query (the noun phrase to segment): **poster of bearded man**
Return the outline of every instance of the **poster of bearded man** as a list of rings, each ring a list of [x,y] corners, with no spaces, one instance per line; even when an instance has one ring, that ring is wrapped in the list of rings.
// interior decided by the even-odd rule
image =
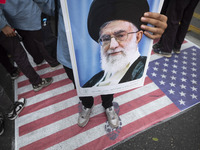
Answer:
[[[67,39],[70,52],[70,56],[76,85],[77,92],[79,96],[92,96],[110,94],[116,93],[132,89],[143,85],[145,79],[150,57],[153,41],[145,36],[140,28],[141,24],[142,24],[141,19],[145,12],[159,12],[162,4],[162,1],[146,0],[83,0],[61,0],[61,4]]]

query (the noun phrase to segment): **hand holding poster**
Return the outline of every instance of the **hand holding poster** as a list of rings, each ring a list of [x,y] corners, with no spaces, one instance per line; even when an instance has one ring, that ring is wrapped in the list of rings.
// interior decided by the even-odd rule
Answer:
[[[110,94],[135,88],[143,85],[148,65],[152,44],[152,40],[144,36],[143,32],[140,28],[141,24],[142,24],[140,20],[144,13],[150,11],[157,12],[160,5],[160,1],[158,2],[142,0],[139,1],[135,0],[89,0],[85,1],[77,0],[69,1],[71,0],[61,0],[61,4],[63,13],[65,26],[68,42],[74,75],[75,78],[77,91],[79,96],[90,96]]]

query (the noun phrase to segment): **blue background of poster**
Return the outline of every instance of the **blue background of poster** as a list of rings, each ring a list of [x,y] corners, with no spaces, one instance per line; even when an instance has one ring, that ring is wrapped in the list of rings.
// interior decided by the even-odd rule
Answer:
[[[77,65],[80,84],[80,86],[82,86],[93,76],[100,71],[101,71],[100,56],[100,47],[98,43],[97,43],[89,36],[87,28],[87,18],[90,7],[91,4],[93,0],[67,0],[68,6],[68,10],[69,14],[72,33],[74,47]],[[147,56],[148,52],[147,50],[151,40],[149,39],[145,36],[144,35],[139,45],[139,50],[142,56]],[[150,7],[150,11],[157,12],[158,6],[160,1],[148,0],[149,5]]]

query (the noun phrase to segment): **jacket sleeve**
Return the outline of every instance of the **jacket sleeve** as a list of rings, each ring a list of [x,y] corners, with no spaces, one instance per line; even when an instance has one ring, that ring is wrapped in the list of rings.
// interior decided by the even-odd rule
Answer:
[[[3,13],[2,7],[0,5],[0,30],[1,32],[3,28],[7,25],[8,25],[8,23]]]
[[[53,16],[54,15],[55,7],[55,0],[33,0],[36,4],[37,2],[38,7],[39,6],[43,13],[48,14],[46,15]]]

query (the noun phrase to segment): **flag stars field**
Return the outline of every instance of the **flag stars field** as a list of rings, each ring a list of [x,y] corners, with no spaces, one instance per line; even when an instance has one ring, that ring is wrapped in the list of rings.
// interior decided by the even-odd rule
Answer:
[[[149,72],[147,73],[151,76],[149,76],[157,85],[176,105],[179,109],[183,110],[188,107],[192,106],[195,104],[200,102],[198,98],[200,95],[199,88],[198,82],[200,79],[200,73],[197,68],[200,64],[200,49],[194,46],[192,46],[182,50],[180,54],[175,54],[170,58],[163,58],[157,59],[151,62],[149,66]],[[158,69],[157,76],[153,76],[152,72],[156,72],[154,71],[156,70],[150,69],[155,67],[159,68]],[[159,72],[161,74],[159,79],[158,76]],[[159,64],[164,64],[162,65],[157,65]]]

